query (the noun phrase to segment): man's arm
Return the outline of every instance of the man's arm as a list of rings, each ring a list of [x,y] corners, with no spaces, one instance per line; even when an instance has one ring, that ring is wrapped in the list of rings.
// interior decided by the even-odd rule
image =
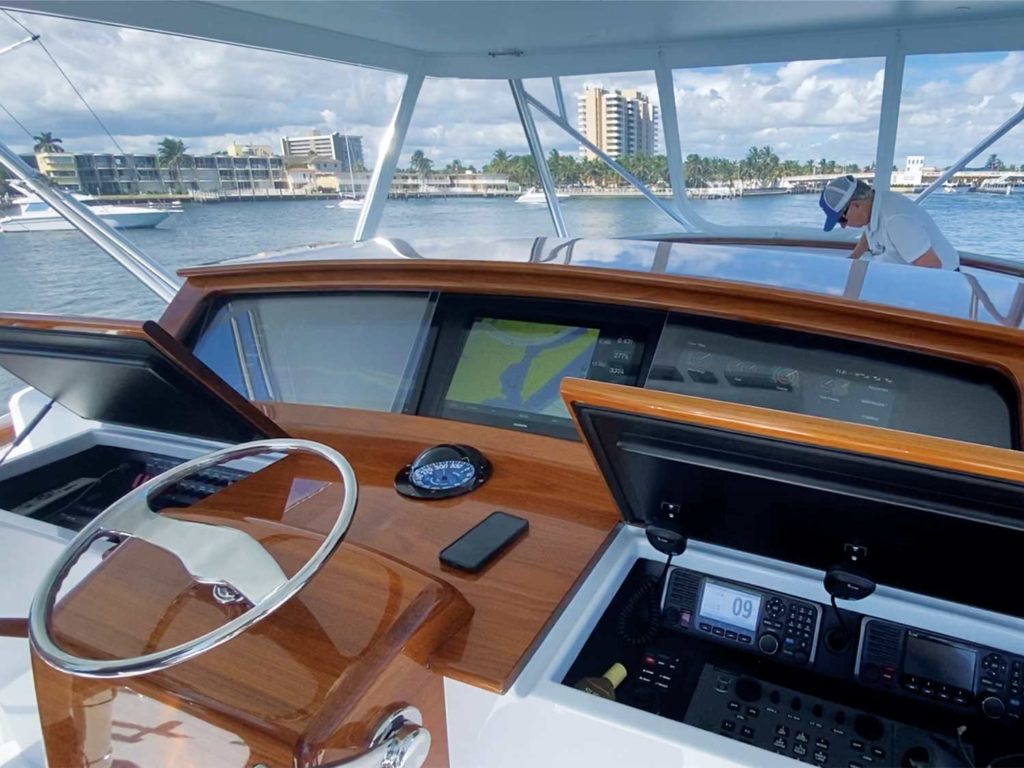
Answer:
[[[912,261],[912,265],[931,268],[942,268],[942,263],[933,248],[930,248],[916,259]]]
[[[852,259],[859,259],[868,249],[868,244],[866,234],[862,234],[858,242],[851,252],[849,258]]]

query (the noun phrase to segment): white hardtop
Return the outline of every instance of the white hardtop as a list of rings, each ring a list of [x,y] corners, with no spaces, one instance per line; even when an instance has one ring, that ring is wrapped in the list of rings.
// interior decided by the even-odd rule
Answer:
[[[702,66],[784,60],[795,50],[805,59],[887,55],[897,48],[907,54],[987,50],[1011,50],[1019,48],[1024,21],[1024,4],[1018,0],[994,0],[909,2],[893,0],[853,3],[827,2],[752,2],[740,0],[564,1],[425,2],[222,0],[218,2],[106,2],[94,0],[3,0],[6,7],[309,56],[322,59],[433,76],[495,79],[540,77],[652,68],[655,58],[666,57],[672,66]]]

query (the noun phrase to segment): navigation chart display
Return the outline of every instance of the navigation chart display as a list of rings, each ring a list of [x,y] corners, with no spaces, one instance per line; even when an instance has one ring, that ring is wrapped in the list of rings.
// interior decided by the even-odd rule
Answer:
[[[596,328],[491,318],[475,318],[468,334],[446,397],[444,409],[446,415],[460,415],[485,423],[504,423],[528,429],[531,421],[566,423],[570,416],[560,396],[560,381],[566,377],[586,378],[625,384],[636,384],[643,345],[630,334],[607,334]]]

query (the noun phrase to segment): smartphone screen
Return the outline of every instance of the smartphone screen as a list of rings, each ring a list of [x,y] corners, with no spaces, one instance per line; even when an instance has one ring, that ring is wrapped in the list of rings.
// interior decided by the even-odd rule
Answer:
[[[474,573],[479,570],[504,549],[513,543],[528,530],[529,525],[527,520],[497,510],[440,552],[440,560],[445,565]]]

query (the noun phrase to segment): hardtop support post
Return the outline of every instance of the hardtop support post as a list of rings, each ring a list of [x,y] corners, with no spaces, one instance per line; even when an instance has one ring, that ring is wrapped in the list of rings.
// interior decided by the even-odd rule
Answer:
[[[615,171],[635,188],[647,199],[675,221],[685,227],[690,226],[683,215],[669,204],[655,196],[643,182],[614,159],[561,119],[553,112],[532,96],[527,95],[526,100],[543,114],[577,141],[599,157],[603,162]]]
[[[360,212],[353,238],[355,243],[374,237],[382,215],[384,205],[393,180],[398,161],[424,79],[422,64],[413,71],[408,72],[402,96],[378,149],[376,164],[367,189],[366,199]]]
[[[526,93],[521,80],[511,78],[509,82],[516,105],[547,201],[548,209],[558,236],[563,238],[568,236],[557,198],[556,191],[537,131]]]
[[[873,186],[875,190],[889,191],[891,180],[891,169],[893,168],[905,61],[905,54],[900,50],[898,32],[894,39],[893,50],[886,56],[881,104]]]
[[[563,121],[567,121],[567,115],[564,97],[564,93],[561,86],[560,79],[558,76],[552,78],[553,87],[556,103],[560,116]]]

